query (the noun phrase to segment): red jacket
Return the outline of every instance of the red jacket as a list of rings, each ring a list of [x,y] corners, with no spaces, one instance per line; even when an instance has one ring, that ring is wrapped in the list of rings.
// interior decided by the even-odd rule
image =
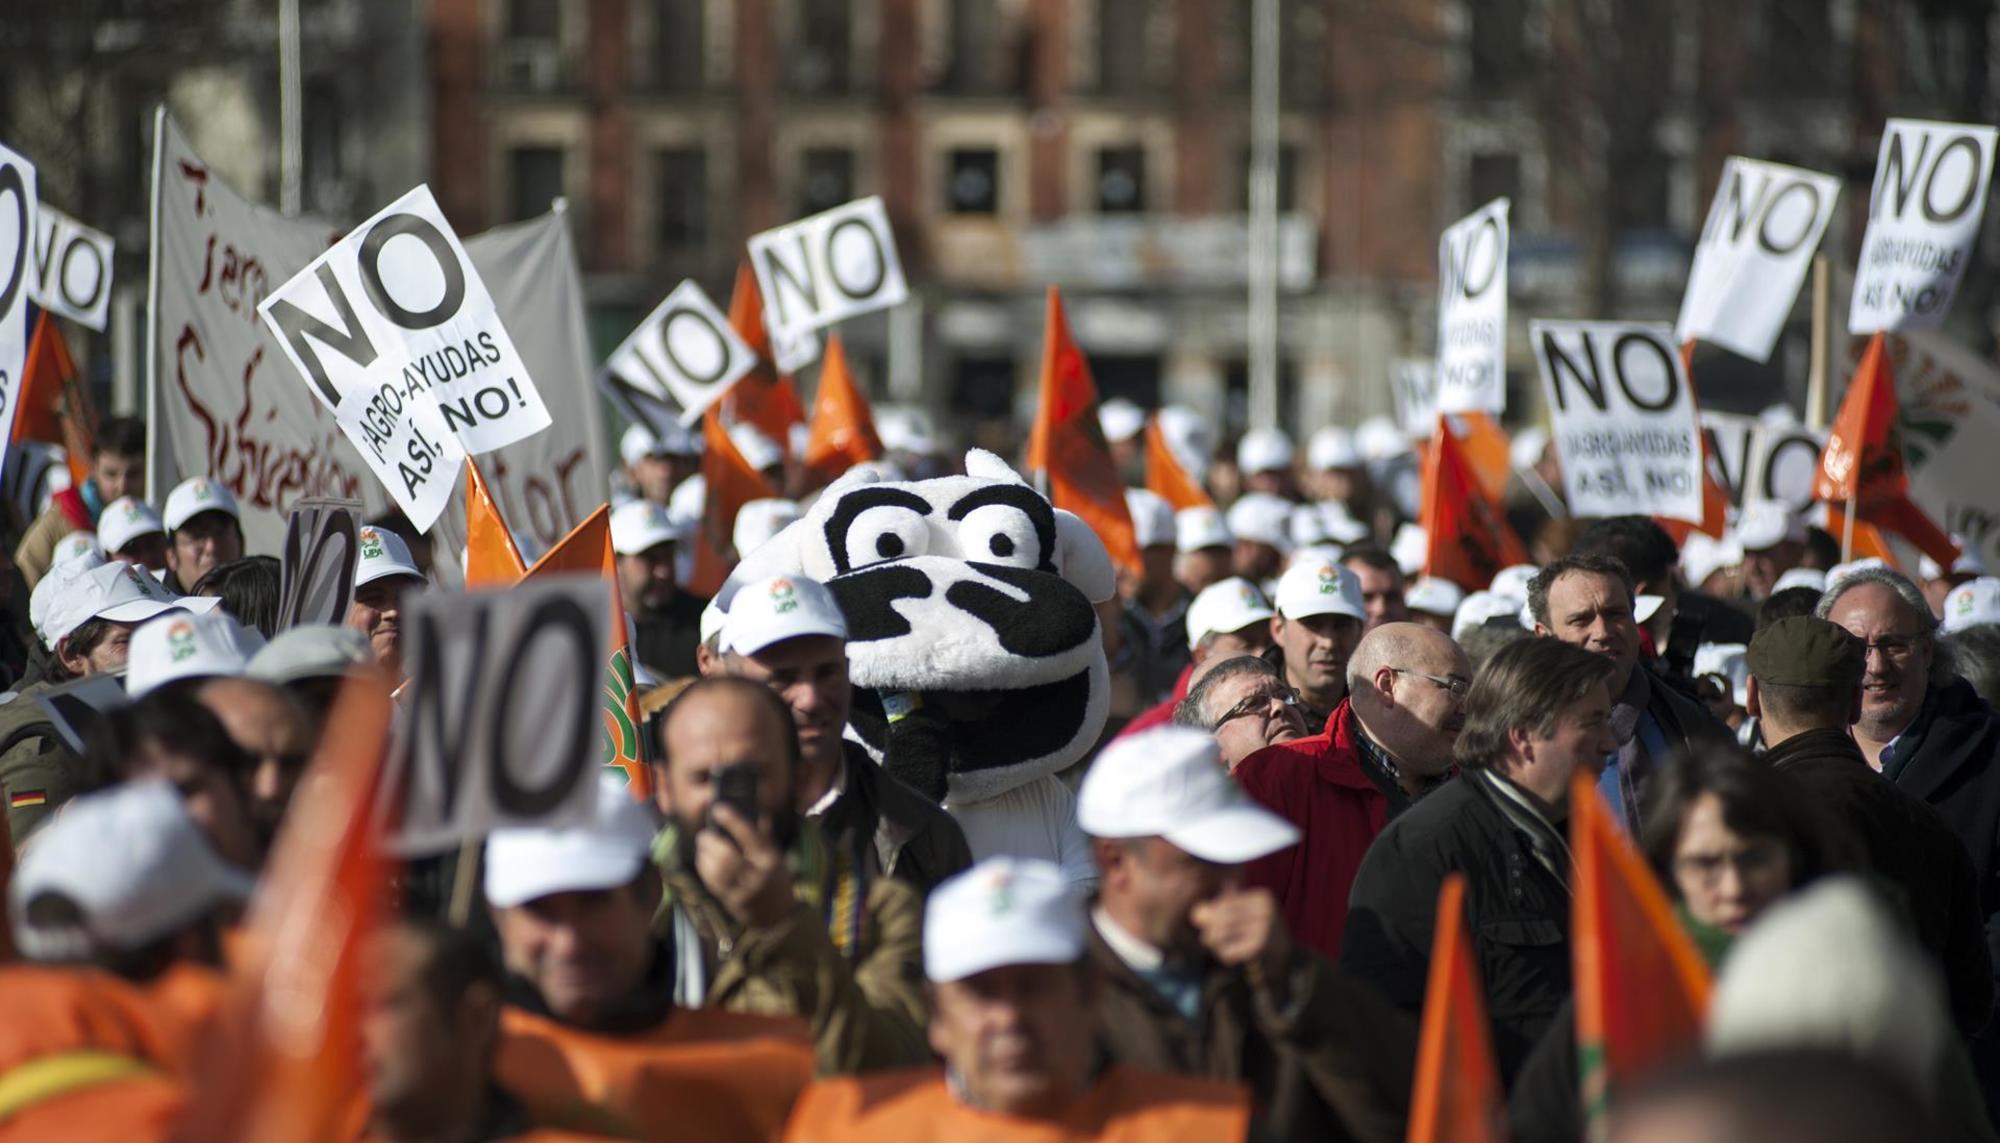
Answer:
[[[1122,738],[1171,723],[1175,707],[1186,697],[1193,668],[1191,663],[1181,673],[1170,697],[1154,707],[1138,715],[1123,727],[1113,738]]]
[[[1358,731],[1349,701],[1341,701],[1321,734],[1267,747],[1243,759],[1233,776],[1252,798],[1292,822],[1301,832],[1301,843],[1250,864],[1245,874],[1249,884],[1269,888],[1276,896],[1293,939],[1336,961],[1348,909],[1349,892],[1365,852],[1388,820],[1388,801],[1362,768],[1354,736]]]

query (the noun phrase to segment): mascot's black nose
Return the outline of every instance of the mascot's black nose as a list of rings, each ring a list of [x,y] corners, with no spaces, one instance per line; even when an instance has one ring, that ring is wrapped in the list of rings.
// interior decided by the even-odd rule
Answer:
[[[981,620],[995,631],[1002,646],[1011,654],[1023,658],[1040,658],[1068,652],[1095,634],[1095,611],[1086,596],[1067,581],[1050,573],[1007,566],[971,562],[967,566],[985,576],[1021,589],[1028,597],[1024,602],[976,580],[960,580],[949,585],[944,596],[951,605]]]
[[[922,570],[906,564],[889,564],[835,577],[827,584],[842,610],[850,642],[864,642],[896,638],[913,632],[910,623],[891,606],[898,600],[928,598],[932,592],[931,580]]]

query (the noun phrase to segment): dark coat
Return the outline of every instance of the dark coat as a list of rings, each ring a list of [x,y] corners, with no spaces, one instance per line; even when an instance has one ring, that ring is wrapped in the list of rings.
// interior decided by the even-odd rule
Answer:
[[[1994,991],[1992,969],[1983,932],[1985,916],[1979,905],[1977,875],[1961,841],[1941,814],[1871,769],[1857,744],[1845,730],[1823,729],[1800,733],[1770,748],[1763,759],[1802,788],[1805,800],[1854,843],[1858,856],[1900,902],[1913,925],[1913,934],[1939,965],[1954,1022],[1967,1035],[1982,1028],[1990,1018]]]
[[[1955,680],[1930,692],[1917,721],[1904,734],[1915,738],[1907,757],[1884,767],[1899,788],[1939,810],[1967,850],[1978,880],[1980,906],[1990,950],[2000,967],[2000,717],[1964,680]]]
[[[1502,1078],[1510,1081],[1571,990],[1570,929],[1571,895],[1567,882],[1537,860],[1527,836],[1503,812],[1484,772],[1467,772],[1443,786],[1391,821],[1370,847],[1355,878],[1342,945],[1340,967],[1381,989],[1395,1005],[1414,1015],[1422,1011],[1439,893],[1447,873],[1462,872],[1466,878],[1465,925],[1475,945]]]
[[[1252,1093],[1257,1125],[1273,1139],[1402,1143],[1408,1114],[1416,1049],[1416,1026],[1368,988],[1345,977],[1319,955],[1295,945],[1292,968],[1280,989],[1254,985],[1248,972],[1211,965],[1196,1019],[1185,1019],[1109,947],[1093,928],[1086,957],[1092,968],[1100,1030],[1114,1062],[1150,1069],[1246,1083]]]
[[[635,636],[632,648],[634,660],[661,680],[694,676],[697,672],[696,649],[700,642],[700,616],[708,600],[681,590],[660,610],[632,614]]]
[[[844,742],[848,785],[819,823],[833,845],[842,845],[855,836],[872,838],[877,869],[928,894],[938,883],[970,867],[973,858],[962,830],[950,814],[874,763],[858,744]]]

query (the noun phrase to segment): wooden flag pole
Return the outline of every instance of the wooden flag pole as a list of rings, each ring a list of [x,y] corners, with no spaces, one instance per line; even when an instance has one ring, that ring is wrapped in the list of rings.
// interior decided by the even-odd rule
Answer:
[[[1851,492],[1845,502],[1841,551],[1841,559],[1843,563],[1850,562],[1852,558],[1856,505],[1856,496]]]
[[[460,846],[455,866],[453,884],[449,905],[448,923],[454,928],[465,929],[469,923],[477,880],[475,875],[480,865],[481,847],[479,841],[468,841]]]
[[[1812,263],[1811,334],[1805,416],[1807,426],[1815,431],[1824,431],[1828,423],[1828,385],[1830,368],[1832,285],[1829,259],[1824,253],[1816,253]]]

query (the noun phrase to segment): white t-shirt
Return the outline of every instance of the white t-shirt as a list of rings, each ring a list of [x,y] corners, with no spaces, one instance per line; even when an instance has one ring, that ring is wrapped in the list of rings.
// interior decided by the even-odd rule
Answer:
[[[1074,793],[1054,775],[1038,778],[990,799],[964,804],[944,803],[963,830],[975,861],[998,855],[1035,858],[1057,863],[1071,887],[1084,892],[1093,891],[1099,879],[1086,838],[1077,825]]]

